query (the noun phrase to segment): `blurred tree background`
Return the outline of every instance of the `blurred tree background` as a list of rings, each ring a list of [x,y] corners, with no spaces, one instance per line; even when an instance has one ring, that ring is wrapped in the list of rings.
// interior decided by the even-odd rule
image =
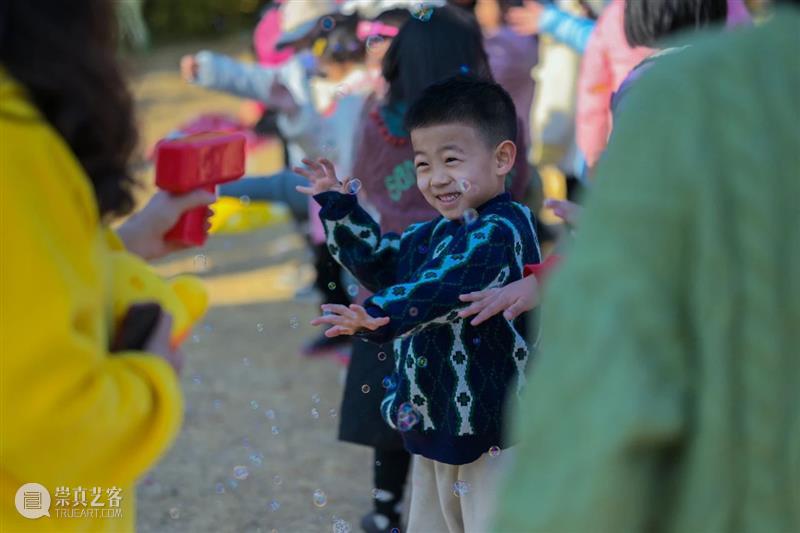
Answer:
[[[260,11],[273,0],[116,0],[122,42],[124,46],[136,50],[143,50],[154,44],[176,41],[191,38],[220,35],[253,28],[257,22]]]

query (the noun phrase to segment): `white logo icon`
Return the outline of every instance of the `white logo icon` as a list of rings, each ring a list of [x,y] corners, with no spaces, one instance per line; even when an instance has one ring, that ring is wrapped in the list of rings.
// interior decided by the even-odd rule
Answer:
[[[43,516],[50,517],[49,510],[51,503],[51,497],[47,488],[40,484],[36,483],[26,483],[19,488],[16,494],[15,500],[15,504],[18,511],[23,517],[30,519],[37,519]]]

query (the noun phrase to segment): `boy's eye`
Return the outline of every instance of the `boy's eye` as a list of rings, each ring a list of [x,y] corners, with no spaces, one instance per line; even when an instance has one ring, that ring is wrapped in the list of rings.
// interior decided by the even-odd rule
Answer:
[[[459,161],[457,158],[451,157],[447,157],[445,162],[448,164],[456,162],[460,162]]]
[[[428,163],[424,162],[418,162],[416,165],[416,169],[418,169],[418,170],[428,166]]]

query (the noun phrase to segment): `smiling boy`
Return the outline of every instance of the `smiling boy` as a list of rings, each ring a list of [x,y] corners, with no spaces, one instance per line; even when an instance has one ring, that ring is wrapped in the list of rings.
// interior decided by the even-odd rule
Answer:
[[[476,327],[459,317],[460,294],[502,286],[522,277],[524,264],[539,263],[540,255],[533,216],[528,208],[511,201],[503,186],[516,158],[516,113],[509,95],[495,83],[459,76],[428,88],[405,116],[414,149],[417,185],[428,202],[442,215],[435,220],[410,226],[402,235],[380,233],[379,225],[360,207],[349,183],[339,183],[330,161],[307,162],[308,170],[296,169],[310,179],[311,187],[297,188],[318,200],[330,251],[374,295],[362,306],[322,306],[326,314],[311,323],[332,325],[325,335],[356,335],[379,343],[394,339],[395,373],[384,381],[388,390],[382,404],[382,414],[389,424],[401,431],[406,448],[414,455],[413,487],[408,531],[481,531],[493,500],[493,475],[508,455],[503,435],[506,392],[519,396],[523,388],[528,357],[524,314],[511,321],[497,315]]]

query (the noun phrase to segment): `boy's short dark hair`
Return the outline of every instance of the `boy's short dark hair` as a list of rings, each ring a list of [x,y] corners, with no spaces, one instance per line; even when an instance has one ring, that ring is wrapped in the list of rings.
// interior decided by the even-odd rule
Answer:
[[[418,98],[405,115],[405,129],[410,132],[417,128],[454,123],[465,123],[474,126],[492,149],[505,140],[517,141],[517,116],[513,101],[507,92],[497,83],[468,76],[456,76],[430,86]]]

